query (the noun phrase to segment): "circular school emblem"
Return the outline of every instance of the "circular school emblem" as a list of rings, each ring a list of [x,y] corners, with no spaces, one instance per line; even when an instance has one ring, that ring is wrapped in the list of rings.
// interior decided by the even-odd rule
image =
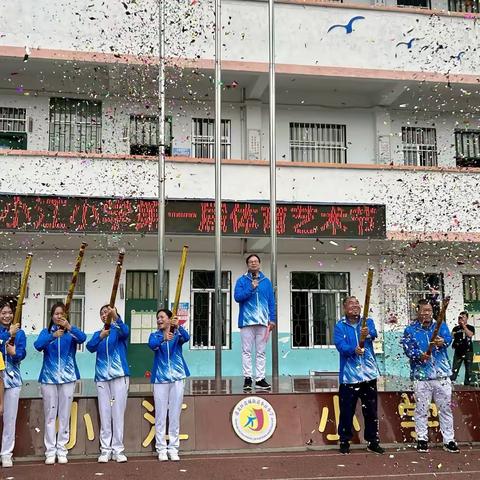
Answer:
[[[246,442],[256,444],[264,442],[272,436],[276,427],[276,414],[269,402],[262,398],[254,396],[250,396],[243,399],[237,403],[232,412],[232,425],[237,436]]]

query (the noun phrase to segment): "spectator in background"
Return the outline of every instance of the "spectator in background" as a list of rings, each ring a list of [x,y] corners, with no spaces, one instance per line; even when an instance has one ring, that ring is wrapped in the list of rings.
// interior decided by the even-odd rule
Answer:
[[[475,332],[475,328],[467,323],[469,315],[467,311],[463,311],[459,314],[458,321],[458,325],[453,328],[452,332],[453,340],[452,347],[454,350],[454,354],[451,381],[455,381],[458,375],[462,362],[464,362],[465,372],[464,385],[470,385],[473,359],[473,339]]]

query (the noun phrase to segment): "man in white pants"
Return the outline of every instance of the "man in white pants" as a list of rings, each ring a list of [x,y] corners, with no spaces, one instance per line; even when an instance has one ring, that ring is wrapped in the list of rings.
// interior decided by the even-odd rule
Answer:
[[[266,390],[271,388],[265,378],[265,367],[266,359],[265,350],[269,332],[274,328],[276,320],[275,311],[275,299],[271,282],[260,270],[261,259],[255,254],[251,254],[246,259],[248,271],[237,280],[235,287],[234,298],[239,304],[240,308],[238,322],[238,326],[240,330],[242,345],[242,367],[244,379],[244,391],[252,391],[252,348],[255,343],[256,359],[256,388]]]
[[[452,372],[446,349],[453,339],[445,322],[441,325],[438,335],[434,341],[431,355],[426,354],[436,323],[433,319],[433,309],[428,300],[423,299],[418,302],[417,311],[417,320],[405,329],[402,341],[405,354],[410,358],[411,378],[414,382],[414,391],[416,404],[415,411],[415,427],[417,439],[417,452],[428,452],[428,417],[432,398],[438,409],[444,450],[453,453],[458,453],[459,449],[454,438],[453,418],[451,402],[452,392],[452,386],[450,378]]]

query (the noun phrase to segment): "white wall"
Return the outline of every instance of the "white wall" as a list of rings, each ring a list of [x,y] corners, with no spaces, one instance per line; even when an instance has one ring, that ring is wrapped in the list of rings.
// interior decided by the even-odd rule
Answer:
[[[277,38],[277,62],[288,64],[319,65],[377,69],[476,74],[478,70],[478,57],[473,46],[478,45],[480,33],[471,18],[410,14],[406,8],[395,12],[388,11],[335,8],[325,8],[321,6],[278,4],[276,8]],[[0,5],[6,28],[0,44],[21,47],[107,52],[116,52],[139,55],[157,55],[157,2],[152,0],[129,4],[129,16],[120,2],[94,2],[87,0],[44,1],[39,4],[36,0],[24,0],[20,2],[1,0]],[[262,2],[226,0],[222,3],[224,60],[265,62],[268,58],[267,4]],[[194,3],[167,2],[167,55],[172,57],[205,58],[213,59],[214,55],[213,28],[213,0]],[[346,23],[354,16],[365,16],[354,25],[354,32],[348,35],[340,28],[328,33],[329,26]],[[418,38],[411,50],[403,46],[397,47],[397,42]],[[453,58],[462,50],[467,51],[460,62]],[[437,49],[438,44],[443,44],[444,48]]]

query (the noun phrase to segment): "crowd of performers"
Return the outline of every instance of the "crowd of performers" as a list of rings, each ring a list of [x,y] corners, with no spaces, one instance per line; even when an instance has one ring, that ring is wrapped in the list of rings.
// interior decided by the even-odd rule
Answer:
[[[401,344],[410,363],[415,399],[415,426],[418,452],[428,452],[428,412],[432,398],[438,407],[444,450],[454,453],[459,451],[454,436],[452,408],[452,379],[456,378],[462,359],[467,363],[474,330],[467,322],[467,313],[462,311],[452,336],[446,324],[434,320],[432,306],[428,300],[420,300],[417,307],[417,319],[405,329]],[[379,373],[373,347],[377,333],[373,319],[362,318],[360,304],[356,297],[350,296],[343,301],[344,315],[335,326],[334,341],[340,357],[339,385],[340,415],[338,430],[340,438],[340,453],[349,454],[356,403],[360,398],[365,424],[364,434],[368,450],[380,454],[385,453],[380,444],[377,409],[377,380]],[[67,308],[64,303],[55,303],[51,309],[48,327],[42,330],[33,345],[44,356],[39,379],[44,408],[45,464],[67,463],[67,445],[70,434],[69,418],[76,382],[80,377],[76,361],[77,346],[86,342],[86,334],[68,321]],[[127,356],[129,329],[110,302],[100,308],[101,329],[95,332],[86,345],[87,350],[96,355],[95,372],[100,422],[100,463],[128,461],[124,449],[124,420],[129,387],[129,370]],[[190,374],[182,353],[182,346],[189,341],[189,333],[178,323],[178,319],[169,309],[159,309],[156,314],[157,330],[150,335],[148,345],[155,355],[151,372],[155,409],[156,450],[159,461],[179,461],[179,427],[185,380]],[[236,281],[234,297],[240,306],[238,324],[241,333],[244,391],[253,389],[252,364],[255,359],[255,390],[269,390],[270,386],[265,379],[265,348],[271,329],[275,327],[276,317],[274,296],[271,282],[261,271],[261,260],[254,253],[246,258],[247,272]],[[19,367],[26,354],[26,335],[14,320],[15,302],[3,299],[0,303],[1,378],[0,407],[3,412],[3,432],[1,448],[2,467],[11,467],[15,440],[15,427],[22,381]],[[456,352],[454,361],[456,371],[452,372],[447,350],[453,339]],[[252,354],[253,344],[256,352]]]

